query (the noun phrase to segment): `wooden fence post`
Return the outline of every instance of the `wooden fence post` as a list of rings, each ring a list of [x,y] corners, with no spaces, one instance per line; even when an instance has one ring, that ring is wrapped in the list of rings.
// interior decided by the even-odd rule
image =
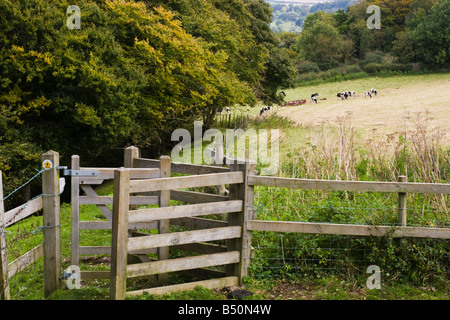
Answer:
[[[0,202],[1,200],[0,207],[0,300],[9,300],[10,296],[8,276],[8,266],[6,241],[6,237],[5,233],[6,229],[6,224],[4,212],[3,193],[2,173],[0,170]]]
[[[79,192],[80,178],[76,176],[71,176],[71,265],[79,265]],[[80,157],[77,155],[73,155],[71,158],[71,170],[79,170],[80,166]]]
[[[241,212],[235,213],[230,213],[228,217],[228,224],[241,226],[242,233],[241,238],[228,241],[227,246],[228,251],[236,250],[240,251],[240,262],[228,268],[227,273],[230,275],[238,276],[240,284],[242,284],[243,277],[248,274],[248,268],[250,264],[252,233],[247,227],[247,221],[253,219],[254,213],[253,205],[254,195],[254,187],[248,184],[248,178],[249,174],[253,174],[256,164],[249,160],[247,158],[245,164],[238,164],[234,163],[230,165],[231,171],[242,171],[244,175],[244,182],[241,184],[230,185],[230,200],[243,200],[243,207]]]
[[[60,226],[60,205],[59,170],[55,167],[59,166],[59,154],[54,151],[48,151],[42,155],[42,161],[51,161],[52,165],[51,169],[45,170],[42,175],[43,210],[43,223],[44,245],[44,296],[47,297],[52,293],[58,289],[61,265],[61,249]]]
[[[398,196],[398,224],[401,226],[406,226],[407,222],[407,211],[406,206],[407,194],[399,191]],[[405,176],[399,176],[398,178],[398,182],[407,182],[407,177]]]
[[[114,184],[113,207],[112,230],[111,259],[110,288],[110,300],[124,300],[126,293],[126,278],[128,243],[128,222],[129,208],[130,186],[130,171],[123,168],[114,171]]]
[[[160,156],[160,177],[162,178],[171,177],[171,158],[168,156]],[[170,190],[161,190],[160,192],[159,207],[166,207],[170,206]],[[159,234],[168,233],[170,232],[170,220],[169,219],[165,220],[160,220],[158,230],[159,228]],[[165,260],[169,259],[169,247],[158,247],[158,260]],[[168,281],[168,273],[158,274],[158,284],[166,284]]]
[[[132,168],[134,167],[133,163],[135,158],[139,158],[139,148],[132,146],[131,146],[124,149],[124,167],[127,168]]]
[[[133,168],[134,166],[134,160],[135,158],[139,158],[140,154],[139,153],[139,148],[138,148],[134,146],[131,146],[124,149],[124,167],[127,168]],[[128,264],[136,263],[140,263],[140,259],[138,259],[136,255],[127,255],[127,260]],[[139,209],[139,205],[130,205],[129,209],[135,210],[134,209]],[[128,234],[130,238],[133,237],[133,231],[128,230]]]

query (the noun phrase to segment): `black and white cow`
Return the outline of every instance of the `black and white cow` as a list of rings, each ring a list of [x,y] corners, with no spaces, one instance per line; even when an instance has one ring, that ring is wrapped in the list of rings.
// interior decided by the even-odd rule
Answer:
[[[312,94],[311,97],[311,102],[313,102],[317,103],[317,99],[319,95],[318,93],[314,93],[316,94]]]
[[[365,92],[365,99],[367,97],[372,98],[372,95],[370,91],[366,91],[368,92]]]
[[[376,96],[377,96],[377,89],[370,89],[370,92]]]
[[[264,113],[269,111],[271,110],[271,106],[266,106],[268,107],[264,107],[260,109],[260,116],[264,114]]]

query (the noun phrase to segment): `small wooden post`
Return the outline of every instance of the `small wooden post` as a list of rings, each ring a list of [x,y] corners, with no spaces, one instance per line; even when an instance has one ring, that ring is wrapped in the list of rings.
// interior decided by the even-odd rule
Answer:
[[[230,213],[228,217],[228,223],[230,226],[234,225],[238,225],[242,227],[242,234],[241,238],[228,241],[227,246],[228,251],[236,250],[240,251],[240,262],[226,269],[228,274],[238,276],[241,284],[244,276],[248,275],[248,268],[250,264],[251,250],[251,243],[252,233],[247,229],[247,221],[253,219],[254,213],[253,205],[254,195],[254,187],[249,185],[248,184],[248,175],[254,173],[255,163],[247,159],[245,164],[231,164],[230,167],[231,171],[242,171],[244,175],[244,183],[235,185],[230,185],[230,200],[234,200],[238,199],[243,201],[243,208],[241,212],[235,213]]]
[[[399,191],[398,196],[398,224],[401,226],[406,226],[407,224],[407,213],[406,204],[407,194]],[[407,177],[405,176],[399,176],[398,178],[398,182],[407,182]]]
[[[162,178],[171,177],[171,158],[168,156],[160,156],[160,177]],[[170,206],[170,190],[161,190],[160,192],[159,207],[166,207]],[[161,234],[170,232],[170,220],[169,219],[165,220],[159,220],[159,233]],[[165,260],[169,259],[169,247],[158,247],[158,260]],[[168,274],[167,273],[163,274],[158,274],[158,284],[166,284],[168,281]]]
[[[80,178],[76,176],[71,176],[71,265],[79,265],[79,192]],[[79,170],[80,166],[80,159],[78,155],[73,155],[71,158],[71,170]]]
[[[114,177],[113,213],[112,226],[111,264],[110,283],[110,300],[124,300],[126,293],[126,281],[128,234],[128,227],[130,180],[130,171],[124,168],[119,168],[121,169],[115,170]]]
[[[10,300],[10,294],[9,285],[7,252],[6,241],[6,237],[5,233],[6,227],[4,211],[3,194],[2,173],[0,170],[0,202],[1,200],[0,207],[0,300]]]
[[[131,146],[124,149],[124,167],[127,168],[133,168],[134,166],[134,164],[133,163],[135,158],[139,158],[139,148],[132,146]]]
[[[42,155],[42,161],[50,160],[52,164],[52,168],[44,171],[42,175],[43,210],[44,258],[44,296],[47,297],[52,293],[58,289],[61,266],[61,249],[60,226],[60,205],[59,170],[55,167],[59,166],[59,154],[54,151],[48,151]]]

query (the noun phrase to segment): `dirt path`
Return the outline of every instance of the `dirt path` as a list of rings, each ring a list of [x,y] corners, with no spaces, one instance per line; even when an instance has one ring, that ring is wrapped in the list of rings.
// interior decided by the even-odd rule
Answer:
[[[432,118],[432,126],[438,126],[445,132],[450,133],[450,79],[441,79],[443,78],[416,83],[399,83],[394,86],[381,89],[376,97],[370,98],[364,98],[364,92],[358,92],[355,99],[351,98],[343,101],[330,92],[319,96],[319,98],[327,97],[326,101],[320,99],[318,104],[314,104],[308,101],[305,105],[293,107],[283,107],[278,110],[278,115],[286,117],[301,125],[308,126],[318,125],[324,121],[335,121],[338,116],[344,116],[348,111],[352,113],[353,124],[356,129],[366,131],[376,128],[381,132],[392,133],[401,130],[407,122],[404,117],[409,113],[413,113],[429,111]]]

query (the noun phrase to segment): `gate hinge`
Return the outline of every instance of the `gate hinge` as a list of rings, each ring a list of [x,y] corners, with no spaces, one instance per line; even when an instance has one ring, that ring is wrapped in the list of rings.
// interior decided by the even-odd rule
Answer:
[[[89,177],[95,177],[99,175],[99,171],[93,170],[77,170],[67,169],[67,167],[65,167],[59,166],[58,169],[63,169],[63,175],[66,176],[70,176]]]

